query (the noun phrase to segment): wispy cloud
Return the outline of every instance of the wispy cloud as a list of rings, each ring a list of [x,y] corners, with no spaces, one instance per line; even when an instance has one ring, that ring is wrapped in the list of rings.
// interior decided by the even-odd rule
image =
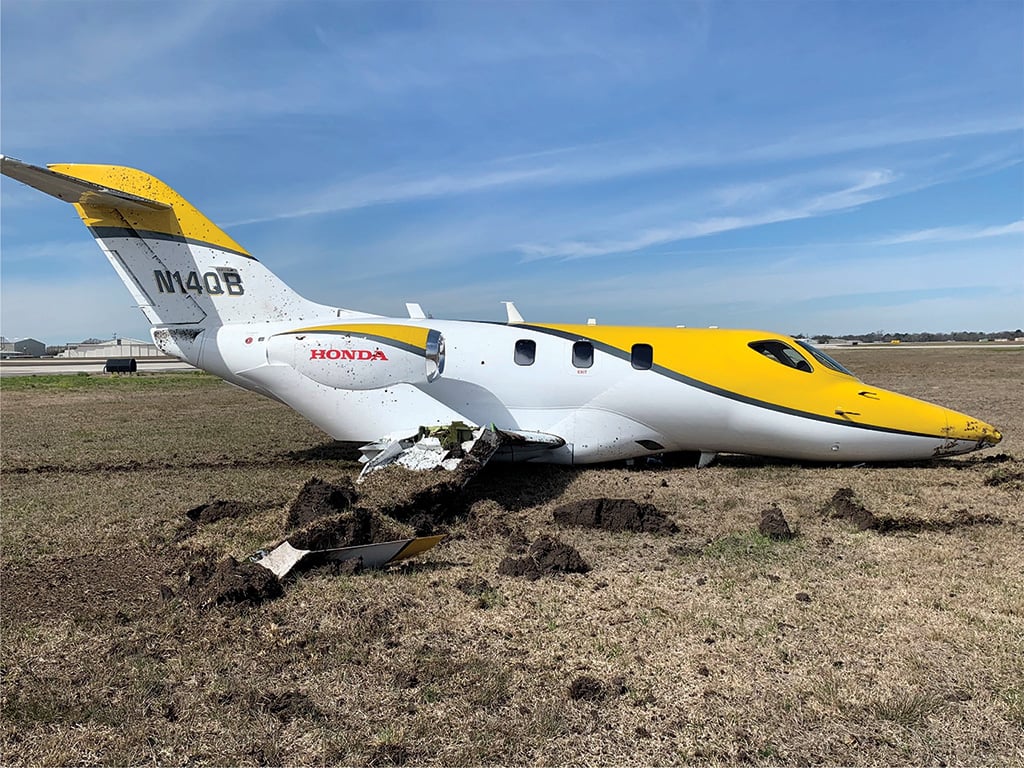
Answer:
[[[682,175],[689,171],[704,175],[717,169],[729,174],[759,171],[766,161],[817,159],[827,163],[831,155],[883,148],[894,149],[901,145],[950,137],[979,136],[996,137],[1024,129],[1024,117],[1010,116],[968,123],[920,124],[886,132],[863,133],[857,124],[834,126],[836,133],[824,133],[768,146],[739,142],[724,149],[716,144],[680,146],[664,141],[653,146],[632,141],[612,141],[538,151],[477,162],[457,161],[443,173],[429,173],[420,168],[396,168],[393,172],[362,175],[332,172],[348,178],[317,187],[280,207],[230,222],[236,226],[344,212],[373,206],[452,197],[511,189],[546,189],[605,184],[632,179],[678,177],[680,186],[689,187],[694,182]],[[701,191],[703,195],[722,205],[750,203],[776,192],[779,180],[741,182]],[[973,172],[991,171],[995,167],[1020,162],[1020,153],[1009,148],[957,164],[946,158],[945,178],[963,177]],[[925,166],[926,184],[940,183],[939,173],[932,166],[943,161],[932,153],[914,154],[893,155],[894,163]],[[819,201],[822,211],[850,207],[824,197]],[[856,188],[837,190],[835,194],[849,198],[859,192]]]
[[[840,316],[827,310],[837,284],[868,302],[879,276],[912,292],[976,284],[984,274],[1019,274],[1024,196],[1024,40],[1024,7],[1013,3],[908,5],[880,26],[871,8],[794,0],[723,7],[714,3],[593,4],[583,25],[572,3],[415,3],[410,5],[272,2],[222,4],[182,0],[154,14],[149,4],[4,1],[0,46],[3,150],[31,162],[116,162],[148,170],[171,184],[291,282],[314,298],[401,311],[398,299],[411,292],[439,299],[440,312],[464,315],[515,293],[549,315],[597,316],[637,322],[685,322],[707,303],[706,323],[809,317],[804,329]],[[2,238],[4,322],[19,323],[9,306],[43,324],[24,297],[43,303],[53,315],[77,312],[69,323],[102,324],[86,335],[107,335],[104,301],[47,301],[69,282],[94,287],[90,263],[109,271],[71,210],[5,179]],[[983,310],[1017,318],[1020,304],[998,292]],[[565,284],[588,287],[586,294],[566,296]],[[48,250],[69,268],[55,271]]]
[[[1002,237],[1013,235],[1024,235],[1024,218],[1004,225],[984,226],[966,226],[931,228],[908,232],[874,240],[872,244],[883,245],[893,245],[922,242],[957,242]]]
[[[669,226],[644,229],[624,238],[585,241],[575,240],[551,244],[527,243],[518,247],[526,260],[545,258],[580,258],[633,252],[652,247],[742,229],[817,216],[850,209],[883,198],[892,193],[886,189],[899,177],[887,168],[861,172],[856,179],[842,178],[845,186],[809,194],[806,189],[796,192],[795,188],[807,185],[807,177],[788,177],[760,182],[756,185],[744,185],[741,189],[756,189],[756,194],[735,194],[735,186],[712,196],[729,207],[739,203],[764,203],[753,210],[737,215],[714,215]],[[774,207],[782,195],[804,198],[784,207]]]

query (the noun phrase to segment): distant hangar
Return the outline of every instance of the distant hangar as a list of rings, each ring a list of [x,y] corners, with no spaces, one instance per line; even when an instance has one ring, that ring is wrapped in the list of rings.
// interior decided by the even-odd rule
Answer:
[[[65,359],[96,358],[129,358],[152,357],[164,357],[154,343],[130,338],[115,338],[110,340],[96,341],[91,340],[77,344],[68,345],[67,349],[56,356]]]

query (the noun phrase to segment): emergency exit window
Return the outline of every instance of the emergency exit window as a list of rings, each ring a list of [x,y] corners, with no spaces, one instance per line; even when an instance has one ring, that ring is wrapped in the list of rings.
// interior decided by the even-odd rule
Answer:
[[[594,357],[594,351],[592,343],[588,341],[578,341],[573,344],[572,355],[572,362],[574,367],[579,368],[589,368],[593,365]]]

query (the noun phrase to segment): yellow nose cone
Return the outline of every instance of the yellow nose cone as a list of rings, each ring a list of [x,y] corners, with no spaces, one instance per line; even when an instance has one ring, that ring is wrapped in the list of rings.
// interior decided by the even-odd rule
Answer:
[[[1002,438],[1001,433],[993,426],[973,417],[953,411],[947,411],[946,419],[947,425],[945,432],[949,439],[976,442],[980,448],[998,444]]]

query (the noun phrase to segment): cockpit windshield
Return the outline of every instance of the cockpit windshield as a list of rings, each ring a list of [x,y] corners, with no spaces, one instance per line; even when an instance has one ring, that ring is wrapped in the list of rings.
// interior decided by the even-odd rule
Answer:
[[[807,373],[813,372],[812,366],[804,359],[802,355],[791,347],[780,341],[774,340],[764,340],[750,343],[748,346],[763,355],[785,366]]]
[[[813,358],[827,367],[841,373],[856,377],[851,371],[819,349],[810,344],[798,339],[793,340],[814,357]]]

